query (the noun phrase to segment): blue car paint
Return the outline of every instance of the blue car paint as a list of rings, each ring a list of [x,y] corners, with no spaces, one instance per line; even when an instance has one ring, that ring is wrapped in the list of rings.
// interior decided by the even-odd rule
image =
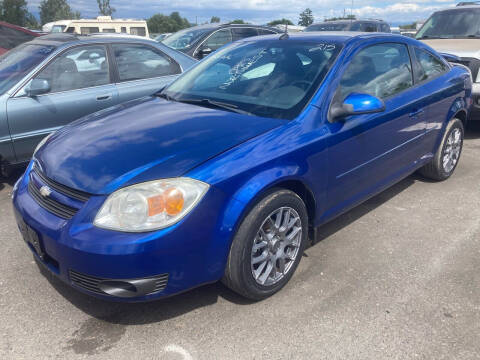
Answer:
[[[435,153],[447,123],[453,116],[467,114],[471,96],[468,89],[469,73],[461,67],[452,67],[450,71],[428,83],[421,83],[393,98],[385,100],[385,112],[353,116],[343,121],[331,123],[327,120],[329,107],[339,76],[355,52],[371,44],[392,41],[427,48],[414,40],[398,36],[376,35],[343,36],[344,49],[315,95],[300,115],[291,121],[253,117],[150,98],[119,106],[100,116],[92,116],[65,128],[51,138],[35,157],[37,162],[50,177],[66,185],[94,194],[71,220],[63,220],[44,210],[32,199],[27,190],[32,164],[16,187],[12,197],[16,214],[40,234],[47,254],[59,261],[60,268],[47,264],[62,280],[70,283],[68,269],[95,276],[109,278],[133,278],[165,273],[171,274],[167,288],[159,294],[130,299],[115,299],[121,301],[143,301],[174,294],[202,284],[217,281],[222,277],[231,242],[241,220],[264,191],[276,186],[303,188],[309,208],[311,226],[319,226],[405,177],[429,161]],[[210,184],[210,189],[194,210],[179,222],[169,228],[147,233],[124,233],[96,228],[92,224],[94,217],[109,194],[120,187],[155,179],[176,176],[187,176]],[[109,143],[103,143],[109,136],[96,136],[91,124],[99,124],[98,132],[105,130],[116,132]],[[68,143],[73,129],[78,144],[69,150]],[[116,144],[124,128],[122,146]],[[317,35],[320,42],[329,35]],[[152,121],[147,128],[143,118]],[[153,155],[144,150],[151,147]],[[114,120],[118,129],[110,125]]]

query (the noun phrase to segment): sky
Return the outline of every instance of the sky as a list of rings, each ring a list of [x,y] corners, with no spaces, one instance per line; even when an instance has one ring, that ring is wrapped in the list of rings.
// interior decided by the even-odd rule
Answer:
[[[322,21],[326,17],[341,16],[345,12],[349,15],[352,11],[357,17],[368,18],[381,18],[394,25],[425,19],[435,10],[454,6],[456,2],[449,0],[407,0],[403,2],[396,0],[354,0],[352,9],[352,1],[318,0],[301,1],[296,0],[192,0],[110,0],[111,5],[117,10],[113,15],[118,18],[148,18],[156,13],[169,14],[174,11],[178,11],[191,22],[203,23],[210,20],[212,16],[219,16],[223,22],[239,19],[258,24],[263,24],[275,19],[286,18],[297,24],[299,13],[308,7],[312,10],[316,22]],[[83,18],[91,18],[97,16],[98,8],[96,0],[68,0],[72,9],[80,11]],[[30,11],[38,15],[38,6],[41,0],[27,0]]]

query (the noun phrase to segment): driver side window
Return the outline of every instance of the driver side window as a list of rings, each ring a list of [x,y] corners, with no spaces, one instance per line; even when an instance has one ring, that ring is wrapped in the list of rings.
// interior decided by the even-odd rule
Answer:
[[[98,86],[110,83],[108,64],[105,47],[103,46],[81,46],[65,52],[60,55],[36,76],[36,79],[47,80],[50,85],[50,93],[60,92]]]
[[[368,94],[381,99],[387,98],[413,86],[413,76],[409,53],[406,46],[402,44],[392,43],[374,45],[360,50],[349,64],[341,79],[338,93],[343,101],[350,93],[359,93]]]

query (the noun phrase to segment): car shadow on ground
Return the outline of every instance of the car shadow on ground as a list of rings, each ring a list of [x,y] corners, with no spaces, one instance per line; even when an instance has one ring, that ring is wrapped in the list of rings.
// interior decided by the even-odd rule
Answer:
[[[67,300],[79,309],[95,318],[112,324],[133,325],[155,323],[181,316],[194,310],[214,304],[221,298],[238,305],[248,305],[254,303],[235,293],[219,282],[202,286],[172,297],[145,303],[120,303],[101,300],[84,294],[72,288],[51,274],[41,265],[37,264],[40,270],[56,290]],[[412,175],[367,201],[351,210],[325,225],[318,232],[314,246],[324,239],[334,234],[346,226],[362,217],[391,199],[409,187],[417,181],[424,181],[420,176]]]

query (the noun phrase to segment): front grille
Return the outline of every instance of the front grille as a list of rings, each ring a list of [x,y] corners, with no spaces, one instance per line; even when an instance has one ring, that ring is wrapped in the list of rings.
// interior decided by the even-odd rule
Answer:
[[[72,207],[62,204],[55,200],[49,197],[43,196],[41,195],[40,191],[31,179],[30,180],[28,186],[29,193],[36,201],[39,205],[48,211],[62,218],[67,219],[71,219],[75,215],[78,210]]]
[[[87,193],[74,189],[68,187],[46,177],[40,169],[36,166],[34,166],[33,171],[41,180],[43,182],[52,189],[67,196],[80,201],[84,202],[88,201],[91,195]]]
[[[127,282],[130,280],[122,280],[96,277],[84,274],[71,270],[69,272],[70,279],[73,284],[88,291],[104,295],[110,295],[101,290],[100,285],[102,282],[115,281],[123,281]],[[166,288],[168,281],[168,274],[163,274],[144,279],[151,279],[155,282],[154,286],[152,290],[146,294],[140,294],[143,295],[150,295],[162,291]]]
[[[48,178],[41,170],[38,166],[34,165],[30,175],[30,180],[28,186],[29,192],[39,205],[50,212],[64,219],[70,219],[77,213],[79,209],[60,202],[53,197],[47,196],[43,196],[40,191],[43,185],[47,186],[51,190],[75,201],[87,202],[91,195],[81,191],[74,189],[68,187]]]
[[[460,61],[455,62],[465,66],[466,66],[471,70],[472,76],[473,81],[475,81],[477,77],[479,71],[480,65],[480,60],[475,58],[470,58],[462,57]]]

